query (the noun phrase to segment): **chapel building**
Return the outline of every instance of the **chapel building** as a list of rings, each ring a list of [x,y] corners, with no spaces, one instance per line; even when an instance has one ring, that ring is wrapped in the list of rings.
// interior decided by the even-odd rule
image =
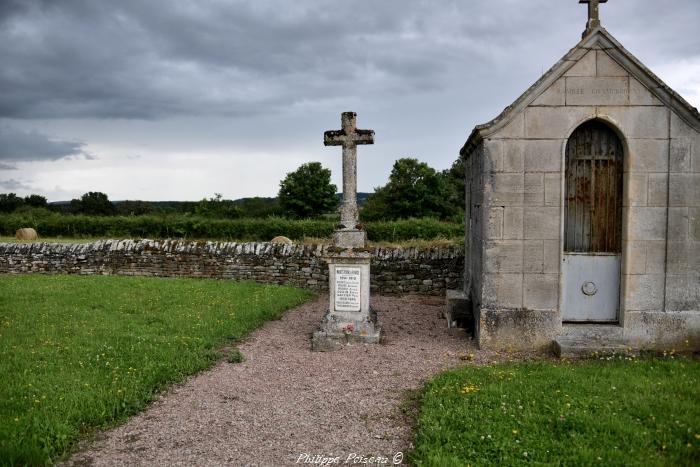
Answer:
[[[700,113],[649,70],[600,25],[597,0],[581,0],[589,4],[589,21],[582,40],[518,99],[493,120],[474,129],[460,152],[466,164],[467,206],[465,293],[473,313],[475,338],[481,348],[525,350],[564,348],[574,342],[594,348],[640,348],[700,350]]]

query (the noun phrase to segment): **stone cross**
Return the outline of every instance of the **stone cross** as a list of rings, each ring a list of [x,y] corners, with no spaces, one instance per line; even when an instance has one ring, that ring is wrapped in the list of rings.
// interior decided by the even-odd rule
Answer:
[[[588,19],[587,26],[586,30],[588,31],[597,27],[601,25],[600,19],[599,8],[599,3],[605,3],[609,0],[579,0],[579,4],[588,4]]]
[[[356,128],[356,112],[343,112],[341,118],[342,130],[328,131],[324,133],[324,146],[342,146],[343,166],[343,202],[340,210],[343,229],[348,230],[355,230],[359,220],[357,204],[357,145],[374,144],[374,130],[361,130]]]

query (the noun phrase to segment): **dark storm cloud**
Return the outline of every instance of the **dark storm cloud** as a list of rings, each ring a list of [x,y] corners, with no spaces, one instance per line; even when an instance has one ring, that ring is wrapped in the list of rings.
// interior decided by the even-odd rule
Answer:
[[[458,57],[466,57],[470,48],[488,52],[482,45],[508,45],[509,39],[496,35],[496,18],[486,15],[475,20],[462,16],[457,0],[435,3],[424,1],[406,2],[400,0],[340,2],[329,0],[307,0],[299,2],[255,0],[186,2],[127,0],[118,2],[86,0],[46,2],[28,0],[3,2],[0,36],[0,55],[4,57],[0,77],[0,89],[11,91],[0,93],[0,116],[15,118],[96,117],[151,118],[180,114],[260,114],[297,102],[333,100],[338,94],[384,96],[439,89]]]
[[[559,22],[546,25],[552,32],[570,28],[569,18],[578,18],[579,31],[585,11],[572,0],[543,0],[440,0],[359,0],[348,2],[333,0],[221,0],[177,2],[169,0],[66,0],[62,1],[4,0],[0,2],[0,90],[0,118],[158,118],[176,115],[250,115],[271,113],[295,104],[333,102],[339,95],[360,101],[441,90],[456,76],[478,78],[500,69],[515,49],[525,60],[538,58],[526,40],[556,17]],[[663,23],[675,25],[665,33],[653,35],[654,49],[672,59],[674,54],[698,53],[700,37],[695,31],[700,18],[698,0],[678,0],[671,2],[644,2],[644,14],[639,14],[638,0],[622,0],[607,3],[604,14],[613,10],[630,13],[622,23],[639,32]],[[548,64],[563,51],[560,44],[538,44],[555,52],[544,54]],[[689,34],[678,44],[681,32]]]
[[[79,142],[55,140],[51,139],[45,135],[35,131],[23,131],[0,123],[0,163],[0,169],[8,167],[13,168],[12,164],[6,162],[20,162],[50,160],[56,160],[72,156],[80,156],[90,159],[95,157],[84,151],[84,144]]]
[[[0,189],[9,191],[13,192],[23,190],[30,190],[33,188],[28,185],[24,183],[14,179],[9,179],[7,180],[0,180]]]

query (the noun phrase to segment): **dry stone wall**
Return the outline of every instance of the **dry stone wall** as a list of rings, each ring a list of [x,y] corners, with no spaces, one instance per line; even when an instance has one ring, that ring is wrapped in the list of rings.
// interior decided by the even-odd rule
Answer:
[[[0,274],[44,273],[49,274],[93,274],[170,277],[195,277],[254,281],[262,283],[284,284],[321,291],[328,289],[328,266],[323,258],[331,253],[329,245],[308,245],[261,243],[232,243],[132,240],[106,240],[87,244],[29,243],[22,244],[0,243]],[[410,293],[433,295],[443,295],[446,289],[461,288],[464,254],[461,246],[427,248],[374,248],[369,250],[372,254],[371,285],[372,293],[392,295]]]

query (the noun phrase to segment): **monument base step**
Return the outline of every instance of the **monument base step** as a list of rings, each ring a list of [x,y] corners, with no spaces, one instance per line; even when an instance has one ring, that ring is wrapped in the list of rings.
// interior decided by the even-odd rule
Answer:
[[[347,322],[337,320],[334,315],[328,312],[324,318],[320,330],[314,333],[311,342],[312,351],[326,352],[339,350],[350,344],[380,344],[382,337],[382,325],[377,319],[375,311],[370,311],[369,319],[363,321]]]
[[[554,354],[560,358],[593,358],[607,355],[620,354],[638,354],[638,349],[632,349],[623,337],[623,331],[621,327],[616,325],[603,325],[572,324],[563,326],[563,334],[554,339]]]
[[[343,248],[347,249],[356,248],[364,248],[367,241],[367,234],[365,230],[349,229],[345,229],[341,230],[334,231],[334,238],[333,245],[338,248]]]

